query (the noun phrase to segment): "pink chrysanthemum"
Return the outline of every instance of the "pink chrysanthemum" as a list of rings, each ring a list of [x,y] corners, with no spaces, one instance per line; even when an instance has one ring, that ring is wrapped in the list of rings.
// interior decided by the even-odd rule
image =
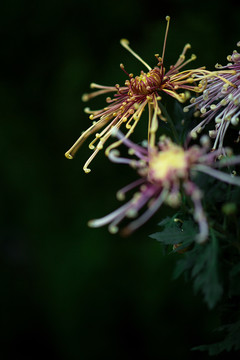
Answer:
[[[69,150],[64,154],[68,159],[72,159],[77,150],[90,135],[95,134],[93,141],[89,145],[89,149],[95,150],[83,167],[85,172],[90,172],[89,165],[98,152],[102,149],[114,129],[119,129],[121,125],[125,124],[127,131],[124,138],[128,138],[135,128],[138,123],[145,108],[148,104],[149,113],[148,134],[155,134],[158,126],[158,119],[167,120],[162,116],[158,101],[161,100],[160,94],[163,92],[175,98],[180,102],[184,102],[188,96],[190,91],[201,92],[203,87],[201,80],[217,75],[217,72],[209,72],[202,67],[197,69],[180,71],[185,65],[196,58],[195,54],[189,59],[185,61],[185,57],[186,51],[190,48],[189,44],[185,45],[182,53],[176,63],[166,72],[164,65],[164,59],[166,42],[169,25],[170,17],[166,17],[167,23],[163,49],[161,58],[157,53],[155,56],[158,63],[153,69],[130,48],[129,43],[126,39],[121,39],[121,45],[125,48],[147,67],[148,72],[142,71],[140,75],[135,77],[125,71],[123,64],[120,65],[121,69],[125,72],[128,77],[124,86],[117,85],[113,86],[104,86],[92,83],[91,88],[97,89],[95,92],[83,95],[83,101],[87,101],[99,95],[103,94],[114,93],[113,98],[107,97],[107,106],[100,110],[92,111],[88,108],[85,109],[93,123],[79,138]],[[108,147],[107,152],[114,147],[118,146],[121,140]],[[200,82],[197,87],[196,81]],[[181,93],[177,92],[180,90],[184,91]]]
[[[202,138],[205,142],[202,147],[195,145],[186,149],[174,143],[168,138],[162,137],[157,146],[146,148],[135,144],[118,132],[117,136],[125,145],[131,149],[131,153],[135,155],[134,159],[123,158],[119,156],[119,151],[115,149],[110,151],[109,156],[110,160],[117,163],[127,164],[136,169],[140,177],[134,182],[121,189],[117,194],[118,200],[124,200],[127,192],[137,188],[137,190],[131,199],[118,209],[106,216],[99,219],[90,221],[88,226],[95,227],[99,227],[109,224],[109,231],[113,233],[117,233],[119,223],[126,218],[136,218],[127,225],[123,230],[124,234],[129,234],[134,231],[146,222],[160,207],[164,203],[174,207],[179,206],[181,201],[181,194],[182,189],[191,199],[194,207],[194,218],[199,226],[199,232],[196,241],[200,243],[206,241],[208,234],[208,224],[201,203],[202,193],[192,179],[192,173],[198,171],[209,175],[228,183],[240,186],[240,177],[234,177],[224,172],[214,169],[216,168],[240,163],[240,156],[216,162],[216,158],[220,154],[219,150],[208,153],[209,143],[206,147],[206,136]],[[142,210],[146,207],[145,211]]]
[[[217,64],[216,67],[218,70],[229,71],[229,73],[223,73],[221,77],[209,79],[203,94],[196,98],[191,99],[192,104],[184,108],[185,111],[194,106],[201,111],[201,117],[205,118],[191,131],[191,135],[194,139],[210,121],[215,121],[215,130],[209,130],[209,136],[215,139],[213,149],[217,148],[222,149],[225,135],[230,124],[237,126],[239,122],[240,106],[240,55],[235,49],[232,55],[228,55],[227,60],[231,62],[225,66]],[[240,42],[236,45],[240,46]]]

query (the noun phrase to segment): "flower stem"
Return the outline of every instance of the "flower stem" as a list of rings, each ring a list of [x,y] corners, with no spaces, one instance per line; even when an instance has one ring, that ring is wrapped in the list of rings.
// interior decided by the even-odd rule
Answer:
[[[164,116],[166,117],[167,121],[169,124],[172,131],[173,136],[177,144],[180,144],[180,139],[177,132],[173,121],[166,109],[164,105],[160,102],[159,101],[159,106]]]

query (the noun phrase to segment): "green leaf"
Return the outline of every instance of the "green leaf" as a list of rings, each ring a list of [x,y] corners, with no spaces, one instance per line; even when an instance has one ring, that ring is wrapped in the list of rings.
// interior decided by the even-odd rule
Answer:
[[[235,321],[237,322],[227,325],[223,326],[218,330],[222,331],[226,331],[227,333],[226,337],[221,341],[220,342],[208,345],[203,345],[192,348],[192,350],[204,351],[208,351],[209,355],[217,355],[222,352],[224,351],[228,351],[235,350],[235,351],[240,350],[240,321]]]
[[[208,303],[209,308],[213,308],[217,302],[221,297],[223,291],[222,286],[219,282],[218,273],[218,243],[216,237],[212,236],[208,244],[204,247],[204,251],[199,255],[198,260],[192,271],[192,275],[195,279],[194,284],[194,289],[197,291],[201,289],[204,294],[205,301]]]
[[[221,298],[223,291],[222,285],[219,280],[218,269],[218,243],[217,239],[215,235],[210,237],[209,241],[206,243],[201,245],[197,244],[194,245],[193,249],[185,253],[180,261],[176,265],[174,273],[174,278],[179,277],[183,272],[187,276],[193,280],[193,287],[196,292],[200,291],[204,294],[204,299],[210,309],[212,309]]]
[[[160,226],[164,226],[162,227],[167,226],[172,226],[173,224],[173,218],[170,218],[169,216],[167,217],[160,221],[161,222],[157,224]]]
[[[232,277],[239,274],[240,272],[240,262],[234,266],[230,272],[230,277]]]
[[[194,242],[198,229],[194,221],[190,219],[183,221],[177,218],[178,213],[173,218],[167,217],[158,224],[164,229],[149,236],[165,245],[181,244],[175,251],[181,252],[182,258],[177,262],[173,276],[175,279],[184,273],[185,277],[188,279],[192,279],[195,292],[201,291],[204,296],[204,300],[211,310],[221,298],[223,291],[222,285],[219,279],[218,268],[218,234],[216,231],[210,230],[209,241],[201,245]],[[194,244],[193,248],[188,246]],[[184,249],[188,250],[183,254]]]
[[[238,295],[240,295],[240,284],[239,280],[240,268],[240,263],[236,263],[238,264],[234,265],[229,273],[229,279],[230,285],[229,292],[229,296]]]
[[[194,225],[193,221],[189,220],[183,222],[181,228],[175,220],[174,222],[174,218],[170,218],[168,217],[159,223],[160,226],[165,226],[165,227],[161,232],[157,232],[153,234],[150,235],[150,237],[156,240],[161,242],[166,245],[170,245],[182,243],[184,245],[188,245],[193,242],[197,233],[195,223]]]

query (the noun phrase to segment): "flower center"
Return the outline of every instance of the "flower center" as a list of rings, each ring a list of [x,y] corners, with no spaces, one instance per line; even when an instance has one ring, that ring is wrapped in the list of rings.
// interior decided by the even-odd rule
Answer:
[[[162,84],[162,78],[160,68],[156,67],[147,73],[146,73],[142,71],[140,75],[141,76],[136,76],[135,78],[131,78],[130,82],[130,86],[132,90],[135,94],[144,95],[150,94],[151,93],[157,90],[159,90]]]
[[[162,181],[171,181],[178,177],[184,177],[185,173],[186,173],[187,163],[184,150],[180,147],[171,143],[170,147],[165,150],[161,151],[153,156],[150,161],[149,164],[150,171],[149,174],[153,180],[157,181],[161,180]]]

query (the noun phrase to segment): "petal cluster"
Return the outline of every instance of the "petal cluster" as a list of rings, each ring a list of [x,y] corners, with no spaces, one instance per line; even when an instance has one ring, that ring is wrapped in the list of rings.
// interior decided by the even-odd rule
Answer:
[[[121,158],[118,150],[113,150],[108,154],[111,161],[128,165],[135,168],[139,177],[136,181],[126,186],[117,193],[117,197],[123,201],[127,192],[135,190],[134,194],[131,199],[118,209],[100,219],[90,221],[89,226],[94,227],[98,227],[109,224],[109,232],[117,233],[119,224],[125,219],[134,218],[121,232],[125,234],[130,234],[145,223],[164,203],[172,207],[180,206],[181,202],[181,191],[191,198],[193,206],[193,214],[195,220],[199,226],[199,233],[196,240],[201,243],[207,240],[208,234],[208,226],[206,216],[202,206],[201,199],[203,195],[198,186],[194,183],[193,176],[193,172],[201,172],[228,183],[240,186],[240,177],[232,177],[224,172],[215,169],[222,166],[228,166],[233,164],[240,163],[240,156],[220,162],[215,162],[219,155],[219,151],[208,152],[209,148],[206,146],[199,146],[195,145],[185,149],[181,146],[174,143],[168,137],[162,137],[156,146],[146,148],[135,144],[129,140],[125,139],[122,133],[118,133],[117,135],[127,147],[131,148],[131,153],[134,154],[134,158]]]
[[[81,135],[69,150],[64,154],[68,159],[72,159],[79,148],[88,137],[93,135],[93,139],[90,143],[89,148],[94,151],[85,164],[83,168],[86,173],[90,172],[89,165],[96,155],[102,149],[114,130],[125,127],[125,139],[131,135],[138,123],[146,107],[148,108],[149,117],[148,122],[148,133],[155,134],[158,127],[159,121],[167,121],[162,113],[159,104],[162,94],[164,93],[176,99],[181,103],[186,101],[190,95],[190,91],[197,93],[203,91],[202,81],[214,75],[208,71],[204,67],[182,71],[182,68],[197,57],[194,54],[186,61],[186,52],[191,46],[186,44],[176,63],[166,72],[164,65],[165,48],[170,18],[166,17],[167,21],[167,25],[162,55],[154,54],[158,64],[152,68],[137,54],[130,48],[128,39],[121,39],[121,45],[137,58],[146,67],[148,71],[141,71],[140,75],[136,76],[126,71],[124,65],[120,64],[121,69],[124,71],[128,78],[123,86],[117,84],[113,86],[106,86],[92,83],[90,88],[97,89],[93,93],[83,95],[83,101],[87,101],[99,95],[103,94],[108,95],[106,99],[106,106],[100,110],[91,110],[88,108],[84,109],[89,115],[92,125],[85,131]],[[118,146],[119,142],[110,145],[107,149],[107,153],[114,147]]]
[[[227,57],[227,60],[231,62],[224,66],[217,64],[216,66],[218,70],[222,71],[222,76],[216,77],[209,79],[203,93],[198,97],[191,100],[192,104],[185,108],[186,112],[190,107],[196,107],[200,112],[203,119],[191,132],[191,136],[195,138],[204,128],[208,124],[212,122],[215,123],[215,127],[209,131],[209,136],[215,139],[213,149],[219,148],[223,150],[224,140],[227,130],[231,126],[237,126],[239,122],[240,106],[240,55],[235,49],[232,54]],[[238,137],[237,135],[235,141]]]
[[[124,65],[120,63],[120,67],[127,77],[123,85],[106,86],[93,83],[89,86],[95,91],[83,95],[82,100],[86,102],[100,95],[106,95],[106,104],[99,110],[84,109],[92,123],[90,127],[84,131],[74,144],[65,154],[68,159],[72,159],[79,148],[88,138],[92,137],[89,146],[92,153],[82,168],[87,173],[91,172],[89,165],[101,149],[106,148],[105,153],[112,162],[127,165],[134,168],[137,174],[136,180],[118,191],[117,196],[118,200],[125,201],[126,193],[132,193],[130,199],[111,213],[99,219],[91,220],[88,226],[95,227],[108,225],[110,233],[117,233],[120,227],[123,234],[130,234],[149,220],[163,204],[167,205],[173,208],[181,206],[183,197],[190,200],[191,213],[200,230],[195,241],[202,243],[208,239],[209,231],[209,226],[202,202],[204,194],[195,179],[196,173],[202,173],[228,184],[240,186],[240,177],[233,175],[229,172],[229,166],[240,164],[240,156],[232,156],[230,150],[224,146],[224,139],[229,126],[238,126],[240,111],[240,54],[236,50],[227,58],[229,62],[226,66],[216,65],[216,71],[209,71],[204,67],[187,70],[182,69],[197,57],[193,55],[187,60],[186,55],[191,45],[186,44],[176,63],[166,70],[165,65],[165,57],[166,43],[169,27],[170,17],[166,17],[167,23],[162,54],[155,54],[156,64],[153,68],[149,65],[131,48],[128,40],[122,38],[121,45],[143,64],[146,69],[141,71],[137,76],[127,72]],[[163,94],[169,96],[182,104],[191,97],[191,93],[195,93],[188,106],[183,109],[185,113],[192,108],[201,116],[199,124],[186,135],[185,129],[178,134],[180,120],[177,129],[174,121],[169,116],[162,103]],[[148,112],[146,141],[144,146],[133,143],[129,138],[140,121],[145,110]],[[157,141],[157,131],[161,123],[163,131],[167,127],[163,122],[168,123],[168,131],[171,130],[176,143],[164,135]],[[204,130],[205,126],[212,123],[216,124],[209,130],[209,136],[203,135],[198,144],[191,145],[192,139],[197,140],[198,134]],[[130,157],[122,157],[117,147],[122,144],[129,148]],[[106,147],[107,143],[111,136],[116,136],[115,140]],[[233,140],[240,142],[240,134]],[[182,115],[181,126],[186,121]],[[179,138],[185,145],[180,145]],[[213,147],[210,138],[214,139]],[[225,172],[219,169],[226,167]]]

